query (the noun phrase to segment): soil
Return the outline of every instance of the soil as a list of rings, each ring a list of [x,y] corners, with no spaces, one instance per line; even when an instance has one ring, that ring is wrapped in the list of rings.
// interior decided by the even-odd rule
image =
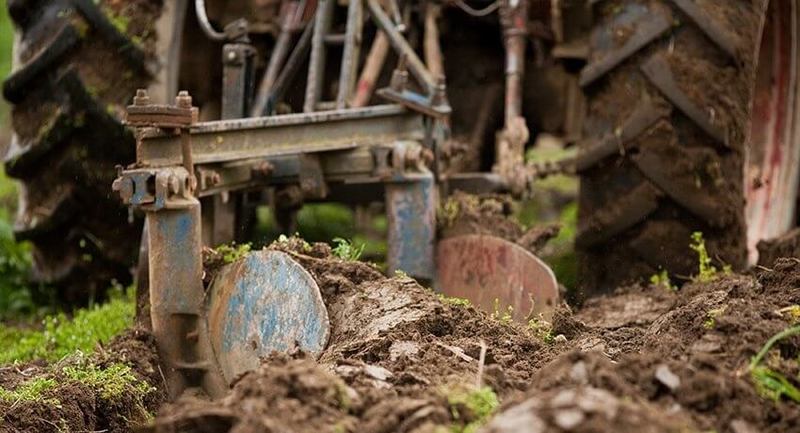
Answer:
[[[149,395],[144,407],[158,413],[153,423],[138,432],[432,432],[454,427],[456,431],[478,417],[466,406],[447,399],[479,384],[493,389],[502,404],[480,432],[651,431],[783,432],[800,424],[800,406],[786,399],[774,400],[760,395],[750,378],[748,363],[771,336],[792,325],[795,319],[786,308],[800,304],[800,260],[779,258],[771,268],[761,267],[748,274],[719,275],[712,282],[687,284],[677,291],[661,286],[632,286],[586,301],[578,311],[561,304],[549,324],[537,322],[525,327],[444,299],[405,276],[384,277],[373,265],[334,258],[327,243],[310,246],[294,239],[271,246],[292,256],[308,270],[320,286],[332,325],[329,345],[316,359],[299,351],[267,357],[259,369],[241,376],[225,398],[211,403],[198,396],[186,396],[158,408],[164,397],[160,392]],[[142,421],[132,402],[120,401],[110,404],[84,386],[70,382],[53,391],[62,403],[60,407],[38,403],[0,404],[4,417],[1,431],[58,431],[60,419],[72,431],[129,431]],[[144,331],[131,331],[91,356],[100,366],[123,360],[132,366],[137,376],[163,389],[152,338]],[[766,358],[767,365],[798,386],[800,336],[781,340]],[[34,363],[0,369],[0,385],[10,390],[32,377],[50,374],[47,365]]]
[[[466,408],[450,404],[447,396],[478,383],[492,387],[503,404],[484,428],[483,432],[612,431],[665,431],[772,432],[787,431],[800,423],[800,407],[791,401],[767,399],[758,393],[747,370],[750,359],[771,336],[791,325],[793,318],[780,309],[800,303],[800,261],[780,258],[771,269],[764,268],[747,275],[722,275],[708,283],[689,283],[677,292],[662,286],[631,286],[586,302],[577,312],[563,304],[555,313],[549,336],[542,335],[542,327],[526,327],[509,323],[468,306],[450,304],[405,276],[385,277],[370,265],[333,258],[327,245],[315,244],[311,250],[293,241],[276,246],[303,264],[318,282],[330,314],[332,327],[330,344],[317,360],[298,352],[269,356],[258,370],[240,377],[229,395],[217,403],[190,396],[162,407],[150,432],[432,432],[441,427],[463,426],[475,416]],[[800,337],[783,339],[769,357],[769,366],[796,383]],[[481,367],[482,347],[486,354]]]
[[[58,385],[43,392],[41,398],[36,401],[25,401],[9,402],[0,400],[0,432],[60,432],[97,431],[128,432],[148,421],[149,416],[163,403],[165,395],[162,389],[154,339],[145,331],[131,330],[114,339],[105,347],[99,347],[86,361],[102,369],[116,363],[127,364],[136,378],[154,387],[141,401],[131,393],[124,393],[119,397],[109,398],[93,387],[65,377],[60,367],[83,361],[69,357],[49,366],[42,362],[37,362],[19,365],[8,365],[0,368],[0,388],[13,389],[35,378],[53,379]]]

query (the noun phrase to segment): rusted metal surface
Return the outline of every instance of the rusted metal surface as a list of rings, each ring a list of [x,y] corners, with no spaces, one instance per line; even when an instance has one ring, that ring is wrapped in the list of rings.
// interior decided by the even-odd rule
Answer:
[[[222,51],[223,73],[222,104],[222,118],[227,119],[234,119],[248,116],[252,100],[255,83],[255,60],[256,50],[246,39],[240,42],[225,44]]]
[[[387,230],[388,241],[387,264],[390,273],[400,270],[415,277],[431,281],[435,277],[434,254],[436,228],[437,188],[431,173],[421,173],[414,175],[408,175],[386,184],[385,191],[388,225]]]
[[[420,140],[424,138],[424,128],[422,116],[394,105],[385,105],[358,109],[285,115],[257,118],[196,123],[191,129],[194,164],[221,163],[253,158],[348,149],[357,147],[389,143],[399,140]],[[173,165],[181,161],[180,144],[174,134],[156,129],[149,129],[143,132],[140,159],[152,166]]]
[[[257,368],[261,358],[275,351],[288,351],[296,347],[308,353],[317,354],[324,350],[330,331],[328,315],[317,285],[309,273],[287,254],[275,251],[259,251],[250,254],[245,258],[223,268],[213,282],[209,292],[208,309],[208,326],[215,357],[225,379],[229,384],[242,373]]]
[[[364,16],[364,9],[362,1],[350,1],[348,5],[346,32],[344,38],[344,48],[341,63],[340,74],[338,82],[338,90],[336,100],[336,109],[342,109],[346,108],[348,103],[353,95],[361,50],[362,35]]]
[[[147,212],[149,281],[152,329],[157,345],[169,396],[176,399],[186,388],[203,388],[212,396],[220,396],[227,388],[213,360],[204,313],[204,290],[202,280],[203,271],[201,253],[200,205],[197,199],[188,200],[181,209],[162,209]]]
[[[387,36],[391,44],[401,57],[406,57],[410,71],[428,93],[432,93],[436,86],[436,81],[414,50],[400,32],[395,24],[383,10],[378,0],[366,0],[368,9],[375,23]]]
[[[324,72],[327,54],[327,50],[325,38],[330,30],[333,17],[333,12],[335,4],[335,0],[320,0],[314,21],[314,30],[311,42],[311,54],[310,54],[305,97],[303,108],[304,113],[310,113],[317,110],[317,105],[320,101],[324,82]]]
[[[378,32],[375,37],[365,62],[355,90],[355,94],[350,106],[356,108],[366,106],[372,96],[376,82],[384,66],[390,47],[388,38],[384,32]]]
[[[549,319],[558,301],[559,296],[557,283],[553,273],[548,266],[534,255],[519,245],[497,237],[480,235],[465,235],[439,240],[436,253],[437,272],[436,289],[448,296],[467,299],[474,305],[490,313],[506,314],[510,313],[514,320],[524,324],[531,318],[541,315]]]

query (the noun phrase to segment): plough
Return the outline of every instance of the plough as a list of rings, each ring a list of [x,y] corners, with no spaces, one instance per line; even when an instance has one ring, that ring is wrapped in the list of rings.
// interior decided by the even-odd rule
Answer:
[[[521,54],[514,16],[524,12],[525,2],[502,3],[507,28],[507,125],[498,145],[498,169],[493,172],[446,175],[439,169],[441,145],[448,137],[449,106],[436,45],[426,45],[426,61],[421,60],[404,37],[400,14],[374,0],[352,0],[347,4],[345,34],[331,34],[335,0],[320,0],[315,9],[305,2],[292,3],[264,78],[256,84],[253,59],[254,47],[249,43],[246,20],[235,21],[220,34],[207,21],[202,0],[196,3],[200,24],[211,38],[225,42],[222,51],[224,78],[221,121],[201,122],[188,92],[180,92],[173,105],[152,104],[146,90],[138,91],[126,117],[136,136],[136,162],[120,171],[112,187],[128,205],[146,212],[146,263],[149,284],[151,321],[172,398],[197,387],[214,397],[222,394],[238,375],[257,366],[260,358],[275,350],[298,348],[314,354],[324,349],[329,332],[329,322],[319,289],[311,276],[288,255],[275,251],[258,251],[220,271],[206,292],[203,281],[202,247],[230,241],[234,236],[234,194],[246,197],[271,188],[280,192],[273,196],[293,207],[307,201],[335,201],[354,205],[384,201],[388,224],[387,272],[403,271],[450,296],[464,297],[488,311],[511,308],[519,321],[548,311],[559,298],[554,274],[544,263],[519,245],[493,236],[468,235],[439,240],[436,231],[436,211],[441,200],[452,191],[482,192],[512,189],[522,163],[522,136],[519,120],[520,64],[513,59]],[[388,87],[376,91],[389,104],[365,106],[381,62],[369,54],[359,81],[357,68],[365,16],[369,16],[379,30],[374,43],[390,45],[400,58]],[[275,107],[306,57],[309,65],[302,113],[275,115]],[[335,92],[327,92],[327,45],[341,44],[343,54]],[[302,27],[302,32],[292,51],[289,45]],[[322,100],[327,93],[334,93],[333,101]]]

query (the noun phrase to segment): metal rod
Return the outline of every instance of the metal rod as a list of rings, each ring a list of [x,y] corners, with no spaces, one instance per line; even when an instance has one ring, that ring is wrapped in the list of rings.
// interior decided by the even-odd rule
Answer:
[[[405,56],[411,73],[418,79],[428,93],[432,94],[436,85],[436,81],[417,54],[396,27],[387,14],[383,11],[378,0],[367,0],[367,5],[374,22],[387,36],[391,44],[400,56]]]
[[[363,24],[363,4],[361,0],[350,0],[348,7],[347,24],[345,36],[345,43],[341,65],[339,85],[336,101],[336,109],[344,109],[353,92],[357,71],[360,54]]]
[[[217,32],[213,27],[209,20],[206,12],[205,1],[203,0],[195,0],[195,10],[198,21],[202,29],[207,36],[211,39],[215,41],[222,41],[226,40],[227,36],[224,32]]]
[[[267,98],[265,106],[254,117],[262,116],[271,114],[274,110],[274,103],[281,98],[290,83],[296,78],[296,74],[303,62],[309,50],[314,30],[314,24],[312,20],[306,27],[295,47],[288,59],[283,69],[278,76]]]
[[[325,37],[329,31],[332,15],[335,0],[322,0],[315,14],[315,27],[312,39],[306,91],[303,111],[307,113],[315,111],[317,103],[319,102],[324,80],[324,74],[326,59],[326,52]]]
[[[288,55],[293,32],[288,26],[284,25],[281,29],[272,54],[269,61],[267,69],[259,85],[255,101],[250,114],[253,118],[261,115],[265,109],[268,102],[269,95],[280,71],[281,66]]]
[[[351,103],[351,107],[362,107],[368,104],[374,90],[376,82],[384,66],[390,47],[388,38],[384,32],[377,32],[374,39],[366,60],[355,91],[356,92]]]
[[[424,37],[424,52],[425,62],[432,76],[436,78],[445,76],[442,53],[439,38],[439,31],[437,21],[440,16],[441,8],[440,4],[428,3],[426,7],[424,27],[425,32]]]
[[[506,55],[506,67],[505,71],[506,77],[505,118],[506,128],[516,118],[522,115],[522,83],[524,72],[525,49],[526,43],[527,0],[520,0],[516,7],[505,4],[501,7],[501,17],[503,26]]]

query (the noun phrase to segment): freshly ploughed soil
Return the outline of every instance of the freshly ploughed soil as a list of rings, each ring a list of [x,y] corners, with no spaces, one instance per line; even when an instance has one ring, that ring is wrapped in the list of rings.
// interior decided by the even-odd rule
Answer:
[[[691,283],[676,292],[662,286],[630,287],[587,301],[578,312],[563,306],[555,313],[551,329],[541,322],[524,327],[442,298],[405,276],[385,277],[369,264],[334,259],[326,245],[314,245],[312,250],[290,242],[276,246],[305,266],[318,282],[329,310],[332,328],[330,344],[317,360],[301,353],[277,354],[265,359],[260,369],[242,376],[227,397],[215,403],[189,397],[162,407],[150,431],[311,432],[433,432],[443,428],[461,428],[477,416],[455,398],[479,384],[493,388],[502,404],[481,431],[502,432],[591,431],[715,431],[722,432],[789,431],[800,423],[800,406],[788,400],[771,400],[759,394],[747,369],[749,361],[771,336],[792,325],[791,306],[800,303],[800,260],[782,259],[749,275],[722,275],[709,283]],[[782,339],[765,359],[768,366],[797,386],[799,337]]]
[[[501,404],[481,428],[483,432],[587,432],[591,431],[638,432],[786,432],[800,424],[800,405],[786,399],[773,400],[758,393],[747,368],[749,362],[771,336],[791,326],[798,317],[792,306],[800,305],[800,260],[784,259],[745,275],[720,275],[712,282],[687,284],[676,292],[664,286],[632,286],[586,302],[577,312],[562,304],[550,324],[534,321],[528,326],[518,325],[450,299],[444,299],[404,275],[387,278],[372,265],[337,259],[326,244],[305,245],[297,239],[271,246],[290,255],[312,274],[322,291],[332,325],[329,345],[317,359],[302,353],[275,354],[265,359],[260,368],[239,378],[226,398],[213,402],[190,396],[161,406],[152,424],[137,430],[152,432],[425,432],[474,430],[479,413],[463,399],[479,385],[493,389]],[[72,431],[108,428],[112,431],[131,431],[134,425],[117,422],[131,414],[126,406],[100,407],[95,397],[77,389],[74,396],[61,397],[63,413],[39,413],[21,404],[7,412],[1,431],[58,431],[57,427],[33,419],[66,419]],[[764,364],[798,386],[800,336],[780,340],[764,359]],[[154,363],[153,345],[144,334],[136,332],[119,340],[144,352],[128,358],[137,374],[159,388],[163,382]],[[22,379],[9,368],[0,373],[0,382],[5,388]],[[147,409],[153,410],[159,396],[154,396]],[[113,344],[103,352],[121,353]]]

